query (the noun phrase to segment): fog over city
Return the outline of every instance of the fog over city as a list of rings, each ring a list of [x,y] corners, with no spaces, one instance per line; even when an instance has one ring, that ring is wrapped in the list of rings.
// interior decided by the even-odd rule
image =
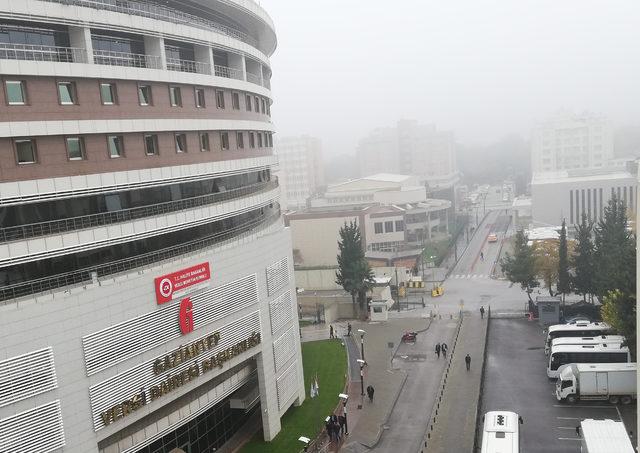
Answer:
[[[580,0],[451,2],[411,0],[397,2],[328,0],[320,2],[284,0],[262,0],[262,4],[274,19],[278,35],[278,49],[272,58],[274,103],[273,118],[280,137],[308,133],[322,139],[325,157],[354,153],[359,140],[376,127],[393,126],[397,120],[405,118],[436,124],[439,129],[454,131],[458,143],[464,146],[486,146],[514,135],[527,140],[534,122],[547,118],[560,109],[581,113],[587,111],[607,116],[617,129],[631,130],[640,123],[640,1],[601,2]]]

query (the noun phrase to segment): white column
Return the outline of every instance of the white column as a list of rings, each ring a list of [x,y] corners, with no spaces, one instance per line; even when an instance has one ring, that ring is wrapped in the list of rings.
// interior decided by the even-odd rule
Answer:
[[[261,414],[264,437],[264,441],[271,441],[279,433],[281,426],[278,404],[274,364],[271,352],[271,341],[265,344],[264,343],[262,352],[256,356],[256,362],[257,366],[261,408],[262,414]],[[266,352],[267,357],[263,357]]]
[[[89,27],[79,27],[69,26],[68,28],[70,44],[72,48],[79,48],[85,50],[85,62],[90,64],[94,63],[92,42],[91,39],[91,32]]]
[[[144,36],[144,43],[146,56],[147,55],[155,57],[153,63],[158,63],[154,66],[153,64],[149,64],[149,67],[166,70],[167,69],[166,54],[165,50],[164,39],[159,37],[149,36]]]
[[[215,74],[213,53],[212,48],[208,46],[194,45],[194,52],[196,61],[208,65],[208,72],[205,72],[210,75]]]

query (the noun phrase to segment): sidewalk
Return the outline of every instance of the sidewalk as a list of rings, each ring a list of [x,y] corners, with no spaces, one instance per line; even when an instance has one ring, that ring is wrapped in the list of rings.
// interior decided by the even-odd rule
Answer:
[[[481,320],[479,315],[465,312],[456,347],[453,354],[450,368],[444,380],[444,391],[437,401],[432,420],[428,424],[425,435],[426,447],[421,451],[432,453],[463,452],[473,452],[477,412],[479,398],[487,330],[487,318]],[[466,372],[465,357],[468,352],[471,357],[471,370]]]

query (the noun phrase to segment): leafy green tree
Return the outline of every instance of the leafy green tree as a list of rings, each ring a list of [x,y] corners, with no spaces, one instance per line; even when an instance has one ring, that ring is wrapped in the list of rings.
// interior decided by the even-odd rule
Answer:
[[[633,357],[636,357],[636,298],[635,294],[626,294],[618,290],[613,290],[605,295],[601,311],[603,320],[613,327],[619,334],[624,335],[626,339],[625,344],[631,349]]]
[[[595,237],[594,244],[595,248],[594,259],[597,269],[595,274],[594,291],[601,301],[608,292],[616,289],[627,295],[636,295],[636,255],[635,238],[633,234],[628,228],[628,222],[625,203],[616,197],[612,197],[604,211],[603,217],[595,229]]]
[[[558,250],[558,270],[557,289],[558,293],[562,294],[563,302],[564,302],[565,295],[571,291],[569,268],[568,251],[566,228],[565,220],[563,220],[560,234]]]
[[[365,309],[366,293],[373,285],[373,273],[365,257],[360,230],[356,222],[352,220],[349,224],[345,223],[339,232],[340,241],[338,241],[339,253],[337,257],[338,269],[336,272],[336,283],[341,286],[351,295],[354,308],[358,299],[360,311]]]
[[[588,220],[586,213],[582,213],[581,223],[575,226],[576,232],[576,246],[572,261],[574,269],[574,274],[571,280],[572,287],[576,293],[582,295],[585,302],[586,296],[594,294],[595,289],[594,282],[595,273],[594,260],[594,247],[592,239],[593,223]]]
[[[532,248],[528,244],[528,238],[521,229],[516,232],[513,254],[507,252],[500,263],[503,271],[509,281],[520,284],[521,288],[526,291],[530,302],[532,302],[531,293],[534,288],[540,286],[536,276],[536,260]]]

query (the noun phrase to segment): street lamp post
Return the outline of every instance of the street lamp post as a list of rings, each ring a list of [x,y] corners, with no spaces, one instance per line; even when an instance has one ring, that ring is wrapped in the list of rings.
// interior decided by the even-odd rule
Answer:
[[[361,339],[361,359],[366,362],[365,355],[364,340],[364,336],[366,332],[362,329],[358,329],[358,333],[360,333]]]
[[[304,449],[302,450],[306,453],[308,449],[308,445],[311,439],[307,437],[303,436],[300,436],[298,440],[304,444]]]
[[[361,388],[361,396],[364,396],[364,364],[365,364],[364,360],[360,359],[357,359],[357,361],[360,365]]]
[[[347,407],[346,409],[347,401],[349,396],[346,394],[340,393],[338,396],[340,397],[343,403],[343,415],[345,419],[345,435],[349,434],[348,430],[347,413]]]

